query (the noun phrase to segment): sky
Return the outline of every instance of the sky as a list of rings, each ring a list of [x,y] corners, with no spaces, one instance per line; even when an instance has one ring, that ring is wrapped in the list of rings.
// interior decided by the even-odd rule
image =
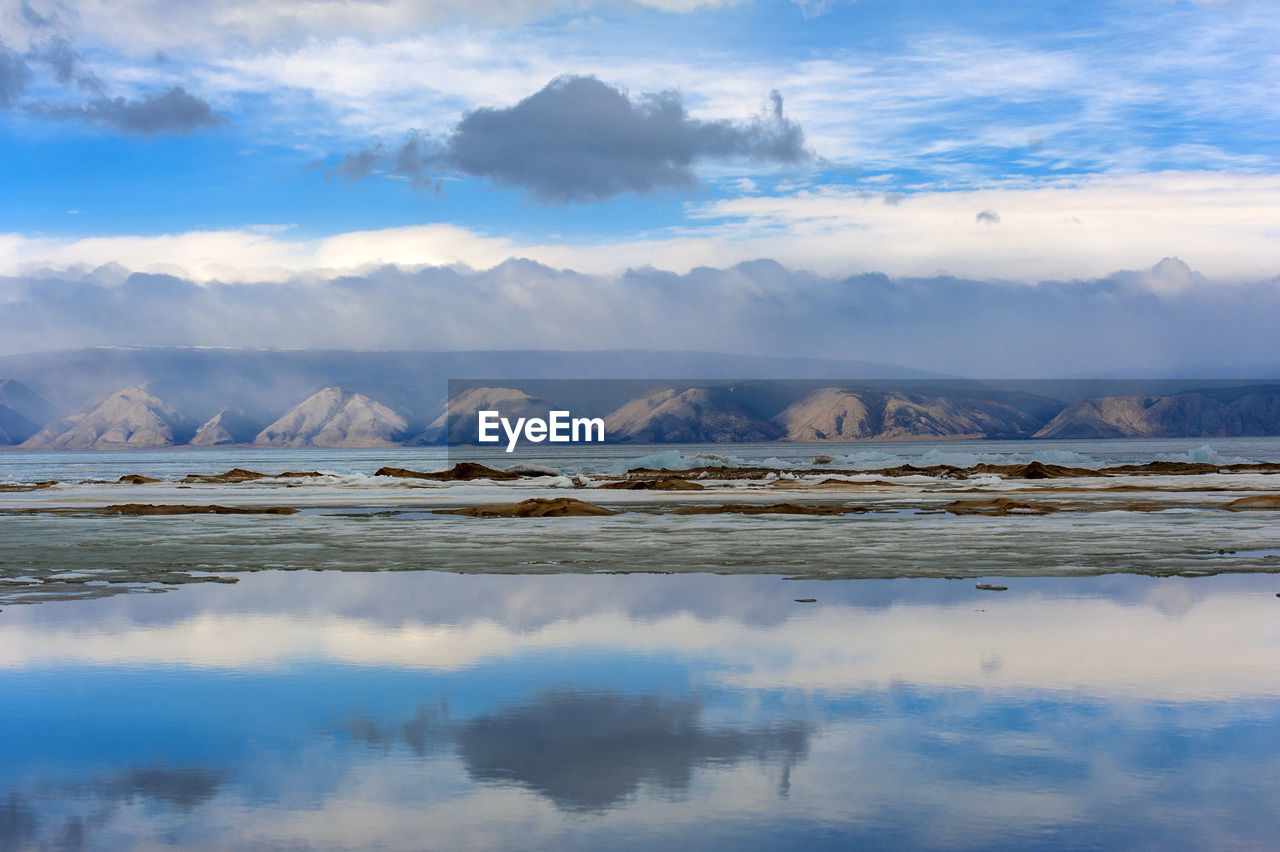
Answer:
[[[603,0],[250,2],[246,0],[21,0],[0,12],[0,354],[88,345],[144,343],[373,348],[661,348],[852,358],[999,375],[1280,364],[1270,333],[1280,300],[1280,6],[1245,0],[1131,0],[963,4],[925,0]]]

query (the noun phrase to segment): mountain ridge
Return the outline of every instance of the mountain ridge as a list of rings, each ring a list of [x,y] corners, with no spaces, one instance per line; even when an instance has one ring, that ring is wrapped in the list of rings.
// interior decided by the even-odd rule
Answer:
[[[1027,392],[1025,383],[987,383],[930,379],[843,382],[801,381],[602,381],[546,380],[451,383],[454,392],[448,412],[425,422],[403,404],[332,383],[297,394],[285,411],[282,400],[253,414],[234,395],[202,423],[157,387],[130,385],[90,399],[66,417],[39,424],[0,406],[0,442],[28,449],[131,449],[188,445],[198,447],[385,447],[434,443],[475,444],[475,412],[490,408],[511,419],[545,417],[553,409],[604,419],[609,443],[843,442],[978,439],[1158,437],[1219,437],[1280,435],[1280,383],[1203,385],[1172,394],[1107,394],[1070,401]],[[16,397],[40,400],[29,388],[13,381],[0,383]]]
[[[336,386],[323,388],[292,407],[253,438],[254,446],[291,447],[382,447],[398,446],[407,435],[408,423],[403,417],[388,407],[361,394],[350,392]]]
[[[91,400],[75,413],[46,425],[20,445],[26,449],[82,450],[87,449],[150,449],[186,444],[194,432],[191,422],[173,407],[141,387],[129,386],[101,398]]]

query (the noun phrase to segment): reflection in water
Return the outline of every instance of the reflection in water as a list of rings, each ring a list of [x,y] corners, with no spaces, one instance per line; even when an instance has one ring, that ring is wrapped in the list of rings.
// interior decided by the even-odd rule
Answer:
[[[236,586],[5,610],[0,619],[0,849],[163,846],[571,848],[685,846],[749,848],[876,847],[1267,847],[1280,832],[1280,638],[1274,577],[1014,581],[998,596],[948,581],[789,582],[769,577],[472,577],[433,574],[320,576],[285,573],[250,577]]]
[[[458,747],[470,775],[480,781],[516,782],[547,796],[559,806],[571,810],[598,810],[619,804],[647,781],[670,791],[687,791],[695,767],[733,764],[748,758],[763,762],[781,758],[788,766],[806,753],[809,731],[806,725],[792,722],[758,728],[710,730],[700,724],[700,706],[694,699],[673,700],[651,695],[559,691],[547,693],[535,703],[507,709],[469,721],[457,732]]]
[[[21,796],[17,792],[12,792],[0,802],[0,849],[23,849],[33,844],[38,834],[38,820],[34,808]]]
[[[157,767],[145,767],[103,777],[91,786],[92,794],[99,799],[131,802],[136,798],[147,799],[188,810],[211,799],[217,794],[225,779],[222,773],[199,767],[172,769]]]
[[[745,760],[781,764],[784,786],[792,765],[807,754],[811,725],[789,720],[756,726],[709,728],[702,723],[703,707],[698,699],[603,691],[560,689],[545,692],[531,703],[501,708],[492,713],[457,722],[447,719],[447,705],[421,706],[413,717],[398,724],[382,725],[365,715],[349,719],[343,730],[353,741],[388,749],[402,743],[421,759],[451,747],[461,759],[469,778],[482,783],[515,784],[545,796],[557,806],[569,811],[596,812],[624,803],[647,783],[670,793],[687,793],[695,770],[712,767],[728,767]]]
[[[121,820],[121,811],[139,805],[162,818],[187,816],[193,809],[217,797],[226,780],[224,773],[200,767],[178,767],[146,766],[92,776],[88,779],[44,784],[29,793],[11,792],[0,806],[0,850],[43,849],[76,849],[107,844],[106,839],[117,834],[111,825]]]

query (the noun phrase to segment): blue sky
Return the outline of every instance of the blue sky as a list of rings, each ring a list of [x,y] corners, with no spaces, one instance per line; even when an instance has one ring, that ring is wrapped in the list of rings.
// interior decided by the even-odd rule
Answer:
[[[28,0],[0,15],[0,275],[84,274],[100,267],[171,274],[194,282],[272,282],[363,273],[388,263],[410,270],[442,264],[486,271],[515,256],[598,277],[650,266],[677,273],[764,258],[823,276],[957,277],[1022,282],[1094,280],[1176,256],[1214,285],[1257,285],[1280,272],[1280,6],[1245,0],[1111,0],[1107,2],[701,2],[690,0],[286,2],[139,0]],[[1154,290],[1181,287],[1149,274]]]
[[[530,5],[522,20],[455,15],[392,33],[350,34],[351,19],[291,28],[283,4],[213,3],[202,14],[239,21],[165,37],[165,18],[181,18],[179,4],[137,3],[132,21],[79,4],[28,4],[48,25],[32,26],[11,10],[2,35],[9,51],[31,53],[53,38],[64,39],[112,97],[141,98],[175,85],[208,102],[223,124],[186,132],[132,133],[74,118],[48,118],[31,107],[38,101],[77,105],[93,98],[81,85],[59,85],[46,65],[28,58],[27,92],[3,114],[0,135],[6,193],[0,228],[13,233],[77,236],[227,229],[259,224],[289,225],[305,236],[445,221],[494,234],[579,241],[708,224],[689,220],[688,207],[745,196],[744,179],[759,193],[787,198],[802,189],[836,187],[886,195],[1039,184],[1062,178],[1166,171],[1275,173],[1280,150],[1279,69],[1274,55],[1280,12],[1263,4],[1162,2],[964,4],[862,0],[813,10],[787,2],[697,5],[689,13],[602,2],[576,12],[554,3]],[[442,194],[415,192],[399,181],[376,175],[357,184],[334,180],[325,167],[373,142],[397,143],[408,128],[444,135],[469,109],[509,107],[561,74],[591,74],[634,95],[674,87],[692,116],[747,120],[776,88],[818,160],[793,166],[708,158],[695,164],[701,187],[622,195],[598,203],[540,204],[521,191],[445,168]]]

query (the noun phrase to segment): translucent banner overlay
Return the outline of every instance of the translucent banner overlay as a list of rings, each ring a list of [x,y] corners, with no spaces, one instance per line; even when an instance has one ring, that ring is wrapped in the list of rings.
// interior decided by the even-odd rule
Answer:
[[[546,457],[571,448],[575,453],[624,446],[973,441],[1028,441],[1133,438],[1211,438],[1280,435],[1280,383],[1242,380],[1010,380],[988,381],[941,379],[897,380],[557,380],[491,379],[450,380],[446,412],[426,431],[426,442],[447,444],[452,462],[485,457],[503,461]]]

